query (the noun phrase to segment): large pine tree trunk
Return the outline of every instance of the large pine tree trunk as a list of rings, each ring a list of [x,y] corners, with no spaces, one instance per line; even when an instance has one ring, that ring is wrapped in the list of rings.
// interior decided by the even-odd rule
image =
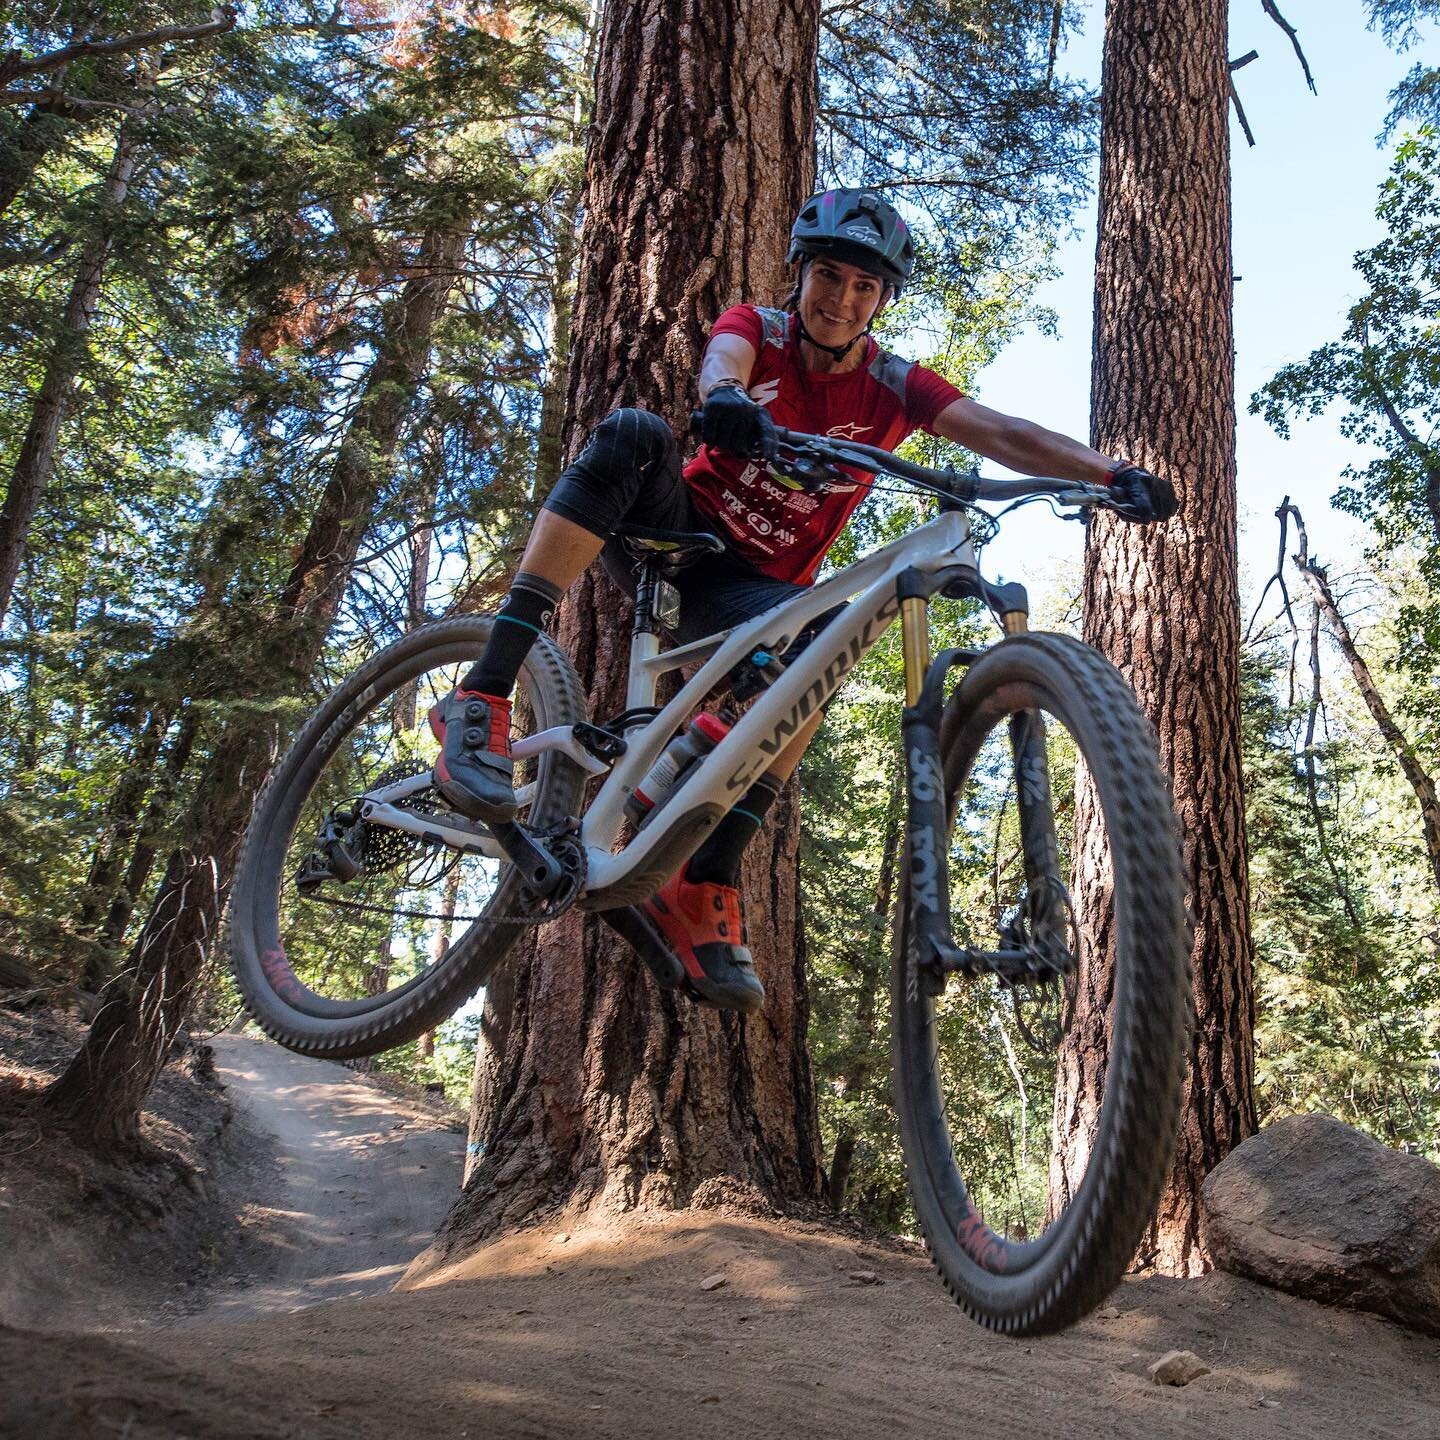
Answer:
[[[1162,760],[1171,775],[1190,879],[1197,1017],[1176,1160],[1161,1201],[1153,1254],[1169,1273],[1197,1274],[1206,1264],[1198,1226],[1198,1190],[1205,1173],[1254,1130],[1252,965],[1241,758],[1226,0],[1109,0],[1105,38],[1091,438],[1096,447],[1173,477],[1181,497],[1181,513],[1165,526],[1138,528],[1105,516],[1092,523],[1086,555],[1084,636],[1122,668],[1158,733]],[[1110,934],[1092,926],[1091,954],[1103,958],[1081,977],[1085,999],[1063,1070],[1058,1115],[1068,1145],[1061,1159],[1074,1177],[1087,1155],[1107,1049],[1105,1029]],[[1103,866],[1092,866],[1080,895],[1103,884]]]
[[[802,965],[796,888],[799,805],[792,785],[748,855],[742,881],[757,969],[768,990],[765,1010],[750,1020],[706,1010],[658,992],[632,953],[598,920],[575,911],[537,933],[496,980],[467,1188],[437,1240],[438,1257],[553,1204],[602,1202],[618,1207],[682,1205],[710,1177],[731,1176],[778,1196],[819,1193],[818,1128],[805,1038],[808,1004]],[[769,303],[784,292],[788,221],[812,187],[819,0],[763,0],[741,9],[692,1],[608,6],[601,36],[570,374],[569,454],[614,406],[650,407],[683,431],[708,326],[725,307],[745,297]],[[623,710],[628,608],[597,567],[573,587],[557,615],[558,639],[580,665],[595,716]]]
[[[0,516],[0,623],[6,615],[23,556],[30,526],[53,467],[61,427],[75,381],[84,362],[87,339],[98,303],[103,274],[113,244],[115,217],[127,195],[139,152],[138,126],[128,122],[121,128],[112,162],[98,198],[94,233],[84,247],[72,285],[62,321],[31,409],[31,416],[10,478]]]
[[[80,1052],[47,1092],[47,1104],[86,1137],[99,1142],[128,1140],[135,1135],[141,1107],[181,1026],[224,905],[251,804],[277,756],[278,725],[263,715],[242,714],[226,722],[179,829],[188,842],[174,853],[133,955],[134,980],[128,992],[104,1006]],[[463,253],[465,234],[457,225],[425,236],[413,275],[393,307],[392,322],[369,373],[330,477],[278,604],[275,621],[258,663],[257,687],[303,683],[316,662],[340,604],[346,579],[429,357],[432,332],[444,309]]]

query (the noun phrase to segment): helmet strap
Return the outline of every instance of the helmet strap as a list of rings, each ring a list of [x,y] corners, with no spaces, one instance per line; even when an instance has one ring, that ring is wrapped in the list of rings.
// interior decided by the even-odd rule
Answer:
[[[797,330],[797,338],[828,354],[836,361],[843,360],[856,343],[869,334],[870,326],[842,346],[828,346],[811,336],[797,308],[794,318]]]

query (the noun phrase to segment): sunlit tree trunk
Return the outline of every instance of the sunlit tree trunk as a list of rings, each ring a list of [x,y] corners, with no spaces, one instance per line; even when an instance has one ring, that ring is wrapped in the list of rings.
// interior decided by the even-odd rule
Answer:
[[[506,971],[482,1105],[485,1124],[471,1142],[483,1150],[436,1245],[439,1256],[551,1204],[603,1202],[616,1208],[684,1205],[708,1177],[735,1176],[775,1195],[816,1195],[820,1180],[818,1125],[805,1039],[808,1001],[800,958],[796,855],[799,809],[793,785],[779,801],[743,869],[751,945],[769,998],[753,1019],[718,1014],[659,993],[633,954],[596,919],[573,910],[520,948]],[[788,221],[812,188],[819,0],[762,0],[743,9],[682,0],[607,7],[601,36],[570,370],[568,453],[617,405],[646,405],[683,432],[708,326],[726,306],[746,298],[773,304],[784,292]],[[628,609],[597,567],[573,587],[557,615],[557,638],[578,663],[597,717],[624,709]]]
[[[1182,512],[1165,526],[1137,527],[1103,516],[1091,524],[1086,553],[1084,633],[1125,673],[1158,734],[1162,761],[1171,775],[1189,874],[1197,1014],[1176,1160],[1161,1200],[1152,1254],[1163,1271],[1193,1275],[1207,1265],[1199,1233],[1198,1196],[1203,1176],[1256,1127],[1253,1075],[1254,1010],[1241,756],[1226,0],[1109,0],[1105,34],[1091,438],[1096,447],[1174,478]],[[1080,897],[1093,962],[1081,973],[1082,1005],[1064,1062],[1057,1112],[1063,1166],[1073,1180],[1088,1154],[1108,1050],[1104,1013],[1111,994],[1110,929],[1092,918],[1105,899],[1107,865],[1090,827],[1081,845],[1087,860]],[[1095,811],[1081,794],[1082,817]]]

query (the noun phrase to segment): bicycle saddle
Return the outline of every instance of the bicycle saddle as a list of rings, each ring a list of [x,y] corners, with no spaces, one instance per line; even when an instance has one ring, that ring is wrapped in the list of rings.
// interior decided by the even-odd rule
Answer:
[[[724,553],[723,540],[709,532],[689,532],[665,530],[623,523],[613,532],[621,541],[627,553],[638,561],[660,561],[664,572],[673,573],[704,555]]]

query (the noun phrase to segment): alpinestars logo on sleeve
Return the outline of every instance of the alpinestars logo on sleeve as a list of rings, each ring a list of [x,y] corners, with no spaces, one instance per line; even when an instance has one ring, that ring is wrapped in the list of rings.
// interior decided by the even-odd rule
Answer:
[[[826,433],[829,437],[855,440],[872,429],[872,426],[849,423],[843,423],[830,428]]]

